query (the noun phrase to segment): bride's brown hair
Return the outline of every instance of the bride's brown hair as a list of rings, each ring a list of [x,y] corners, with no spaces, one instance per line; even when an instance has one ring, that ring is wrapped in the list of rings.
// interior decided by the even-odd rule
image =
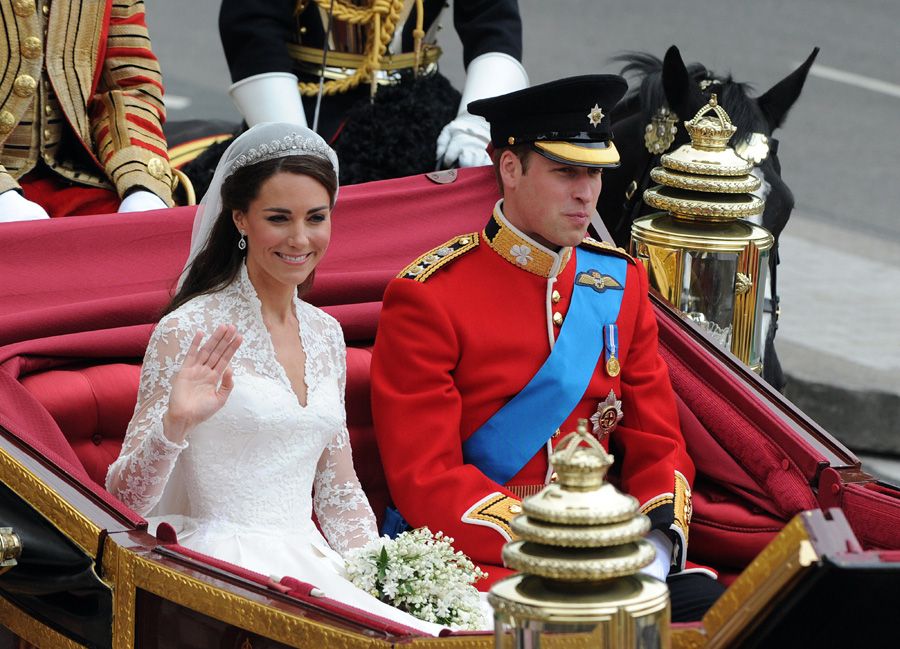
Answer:
[[[234,281],[243,262],[245,252],[238,248],[239,234],[232,218],[233,210],[247,211],[251,202],[256,199],[263,184],[277,173],[289,173],[307,176],[319,182],[326,190],[333,208],[338,183],[335,171],[327,159],[310,155],[280,157],[241,167],[232,173],[222,184],[221,194],[222,208],[210,232],[209,239],[190,265],[183,283],[162,315],[168,314],[194,297],[218,291]],[[314,280],[314,271],[298,288],[298,294],[302,296],[308,293]]]

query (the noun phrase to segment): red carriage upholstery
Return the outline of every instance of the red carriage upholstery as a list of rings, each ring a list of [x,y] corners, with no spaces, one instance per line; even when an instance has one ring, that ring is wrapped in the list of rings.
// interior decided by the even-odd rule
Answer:
[[[140,368],[140,363],[112,363],[69,369],[56,369],[25,376],[21,382],[40,401],[57,423],[90,478],[100,486],[104,485],[108,466],[118,457],[127,425],[135,406]]]

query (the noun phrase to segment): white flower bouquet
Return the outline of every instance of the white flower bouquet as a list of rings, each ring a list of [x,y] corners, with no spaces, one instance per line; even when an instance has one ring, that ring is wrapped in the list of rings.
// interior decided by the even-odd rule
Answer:
[[[483,628],[484,621],[480,605],[480,597],[473,583],[486,576],[466,555],[452,548],[453,539],[440,532],[434,534],[426,527],[402,533],[392,540],[385,536],[350,552],[346,559],[348,578],[352,583],[380,600],[423,620],[458,629],[470,630]]]

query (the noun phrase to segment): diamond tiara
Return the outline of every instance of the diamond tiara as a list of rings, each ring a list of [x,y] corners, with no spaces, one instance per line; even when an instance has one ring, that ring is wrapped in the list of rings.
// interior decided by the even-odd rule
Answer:
[[[337,167],[336,153],[322,140],[303,136],[297,133],[292,133],[280,139],[274,139],[268,143],[263,143],[238,156],[231,164],[229,174],[233,173],[239,168],[266,160],[289,155],[315,155],[327,159],[335,170]]]

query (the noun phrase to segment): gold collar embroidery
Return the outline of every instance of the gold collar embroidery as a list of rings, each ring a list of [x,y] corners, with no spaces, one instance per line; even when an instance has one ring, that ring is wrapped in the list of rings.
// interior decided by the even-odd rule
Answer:
[[[564,269],[571,256],[572,248],[566,247],[556,252],[528,237],[512,225],[503,214],[500,200],[496,204],[491,218],[484,230],[485,242],[499,255],[510,263],[529,272],[545,278],[555,277]]]

